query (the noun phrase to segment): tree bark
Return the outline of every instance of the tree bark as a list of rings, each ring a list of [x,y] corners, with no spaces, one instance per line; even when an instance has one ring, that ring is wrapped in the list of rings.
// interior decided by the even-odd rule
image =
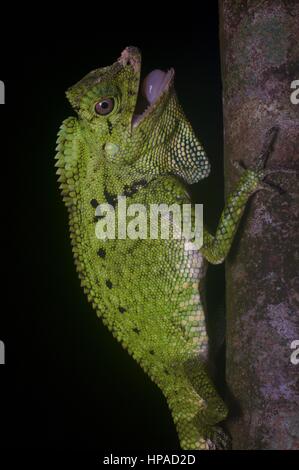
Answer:
[[[285,190],[283,194],[260,191],[251,197],[226,265],[227,327],[227,381],[231,413],[227,425],[232,437],[233,449],[299,449],[299,365],[292,362],[291,357],[295,340],[299,340],[298,213],[298,174],[276,173],[266,178]],[[220,0],[220,37],[223,90],[225,171],[226,193],[230,191],[239,177],[232,163],[233,159],[243,161],[246,167],[251,166],[260,153],[267,130],[278,125],[280,129],[274,150],[267,163],[268,168],[298,169],[299,137],[299,105],[291,102],[292,82],[299,79],[299,0]]]

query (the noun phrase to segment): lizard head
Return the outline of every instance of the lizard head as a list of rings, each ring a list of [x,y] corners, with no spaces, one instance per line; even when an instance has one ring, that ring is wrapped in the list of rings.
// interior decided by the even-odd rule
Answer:
[[[194,183],[207,176],[210,170],[210,165],[201,144],[195,135],[178,102],[174,89],[174,69],[167,71],[155,70],[150,73],[141,82],[141,55],[138,49],[134,47],[127,47],[116,62],[110,66],[97,69],[91,72],[67,91],[67,96],[74,109],[78,114],[79,120],[87,133],[92,133],[92,140],[98,148],[100,154],[102,148],[108,162],[124,170],[129,167],[140,174],[170,174],[178,176],[188,183]]]

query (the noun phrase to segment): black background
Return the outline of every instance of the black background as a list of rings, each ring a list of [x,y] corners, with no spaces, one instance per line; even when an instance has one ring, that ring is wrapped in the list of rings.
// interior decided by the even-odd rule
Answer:
[[[73,113],[64,95],[66,89],[94,68],[112,64],[127,45],[139,46],[143,55],[143,74],[155,68],[166,69],[173,66],[176,72],[176,90],[185,111],[205,147],[212,164],[212,172],[209,178],[192,188],[196,202],[204,203],[205,222],[214,230],[223,204],[221,84],[218,32],[217,1],[207,3],[204,10],[183,32],[179,25],[171,32],[166,29],[157,30],[154,25],[148,30],[128,28],[125,34],[117,30],[105,37],[99,17],[95,21],[99,28],[98,40],[81,34],[76,23],[72,35],[62,40],[56,39],[54,23],[50,40],[37,35],[31,40],[21,34],[16,42],[5,41],[1,57],[0,79],[6,84],[6,105],[0,106],[1,128],[1,144],[6,143],[6,150],[1,152],[2,192],[2,279],[3,297],[0,319],[0,338],[6,345],[6,365],[0,368],[1,448],[16,448],[127,450],[179,449],[176,433],[166,402],[159,390],[114,339],[97,318],[81,290],[72,259],[67,222],[67,214],[59,195],[54,166],[56,134],[62,120]],[[208,300],[211,310],[223,300],[223,267],[211,267],[208,276]]]

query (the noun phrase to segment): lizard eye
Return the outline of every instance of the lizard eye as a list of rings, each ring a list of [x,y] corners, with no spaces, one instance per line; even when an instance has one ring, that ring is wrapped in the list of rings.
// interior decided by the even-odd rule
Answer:
[[[114,108],[114,99],[112,98],[106,97],[108,98],[102,98],[101,101],[97,102],[95,105],[95,110],[96,114],[101,115],[106,115],[110,113],[111,113]]]

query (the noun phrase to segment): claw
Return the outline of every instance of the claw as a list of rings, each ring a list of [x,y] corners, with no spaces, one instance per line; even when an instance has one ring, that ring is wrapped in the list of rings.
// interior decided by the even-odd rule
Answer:
[[[264,169],[266,163],[268,158],[271,153],[279,131],[279,127],[278,126],[274,126],[268,130],[265,136],[265,137],[261,153],[258,158],[256,169],[257,171],[260,170]]]
[[[257,159],[257,162],[254,169],[257,173],[263,171],[263,174],[265,174],[265,170],[264,170],[266,162],[269,156],[273,149],[274,144],[279,130],[279,126],[274,126],[267,131],[264,141],[261,153]],[[232,163],[237,170],[239,174],[243,172],[246,168],[242,162],[234,160]],[[273,172],[276,170],[270,170]]]
[[[268,169],[264,170],[264,175],[266,176],[270,174],[277,173],[297,174],[299,170],[295,169],[293,170],[291,169],[278,168],[274,169]]]
[[[267,190],[270,192],[282,195],[287,193],[288,192],[279,186],[279,185],[275,184],[271,181],[264,181],[259,185],[261,185],[261,189]],[[269,175],[271,174],[280,173],[293,174],[297,174],[298,170],[285,169],[281,168],[278,168],[274,169],[269,169],[263,170],[264,178]]]
[[[277,194],[277,193],[281,195],[286,193],[286,191],[277,185],[276,185],[271,182],[260,182],[259,186],[257,187],[256,191],[263,190],[265,190],[273,194]]]
[[[232,164],[236,169],[239,174],[240,174],[246,169],[243,163],[244,162],[236,161],[238,160],[234,160],[233,159]]]
[[[217,426],[213,428],[213,434],[207,441],[208,449],[211,450],[227,450],[231,449],[232,445],[231,439],[229,435],[219,426]]]

